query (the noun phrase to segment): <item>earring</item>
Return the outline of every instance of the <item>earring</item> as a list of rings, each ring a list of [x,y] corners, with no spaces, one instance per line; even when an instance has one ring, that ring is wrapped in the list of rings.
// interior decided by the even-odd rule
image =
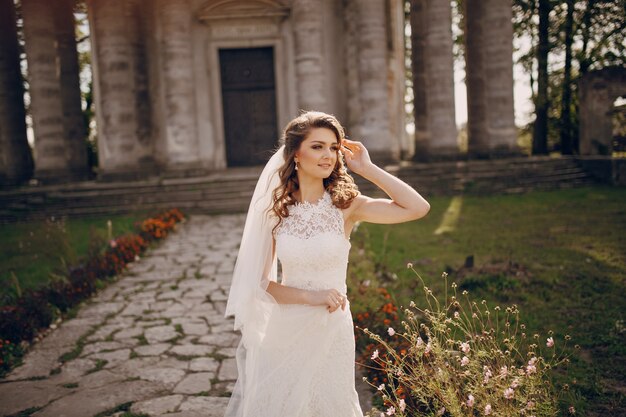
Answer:
[[[297,172],[298,168],[298,163],[296,159],[295,164],[295,169]]]

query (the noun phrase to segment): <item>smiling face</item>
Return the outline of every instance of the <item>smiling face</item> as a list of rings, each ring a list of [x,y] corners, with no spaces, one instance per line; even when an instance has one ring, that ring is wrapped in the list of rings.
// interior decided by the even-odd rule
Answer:
[[[331,174],[337,163],[338,156],[340,145],[334,132],[327,128],[314,128],[302,142],[298,150],[295,154],[295,159],[298,164],[298,173],[301,175],[307,175],[317,178],[328,178]]]

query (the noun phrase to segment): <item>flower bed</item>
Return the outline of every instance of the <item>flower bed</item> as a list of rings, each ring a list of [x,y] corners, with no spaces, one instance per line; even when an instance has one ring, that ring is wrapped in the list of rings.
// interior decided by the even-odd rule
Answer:
[[[0,307],[0,376],[4,376],[12,367],[18,364],[26,349],[39,332],[50,327],[59,315],[66,312],[96,292],[107,280],[123,271],[127,264],[139,259],[139,257],[151,243],[167,236],[170,231],[174,229],[177,223],[184,220],[184,215],[177,209],[172,209],[136,224],[137,232],[117,237],[109,242],[106,248],[90,255],[80,264],[69,266],[63,279],[51,282],[47,287],[34,290],[28,290],[12,305]]]
[[[457,286],[453,282],[450,293],[441,298],[435,296],[416,273],[422,283],[425,297],[424,309],[413,303],[399,314],[386,290],[381,290],[385,304],[374,313],[358,313],[355,318],[357,343],[363,353],[359,360],[366,368],[366,380],[379,395],[378,402],[385,410],[380,416],[515,416],[552,416],[575,413],[574,408],[558,402],[560,396],[568,394],[567,384],[558,389],[554,387],[551,376],[556,367],[560,370],[569,362],[568,335],[559,340],[551,333],[546,337],[530,333],[520,321],[518,308],[514,306],[502,309],[498,306],[490,308],[485,300],[478,302],[472,301],[466,290],[457,295]],[[447,288],[447,274],[443,273]]]

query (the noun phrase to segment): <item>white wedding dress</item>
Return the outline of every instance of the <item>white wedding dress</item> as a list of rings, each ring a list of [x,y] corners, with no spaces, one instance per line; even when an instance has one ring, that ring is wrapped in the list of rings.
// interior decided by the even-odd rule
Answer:
[[[253,388],[245,397],[244,415],[259,417],[363,417],[355,387],[355,347],[353,322],[348,302],[344,311],[340,308],[331,313],[323,306],[281,304],[270,317],[265,334],[255,358],[247,364],[252,380],[250,384]],[[317,290],[334,288],[346,295],[346,273],[350,243],[345,236],[342,211],[333,205],[329,193],[325,192],[322,198],[316,203],[298,203],[294,206],[289,206],[289,216],[283,220],[275,234],[277,255],[282,267],[282,285],[311,290]]]

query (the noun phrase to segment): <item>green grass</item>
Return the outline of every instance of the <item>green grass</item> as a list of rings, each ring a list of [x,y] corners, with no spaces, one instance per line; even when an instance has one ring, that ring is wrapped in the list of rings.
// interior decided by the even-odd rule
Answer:
[[[28,222],[0,225],[0,295],[0,305],[5,304],[17,294],[12,274],[14,274],[22,291],[31,288],[38,288],[47,284],[52,277],[61,274],[65,265],[75,264],[92,249],[103,247],[107,240],[107,220],[112,220],[112,237],[134,231],[134,223],[145,219],[141,213],[131,215],[83,218],[64,220]]]
[[[616,415],[626,411],[626,335],[624,323],[626,308],[626,188],[595,187],[551,192],[536,192],[520,195],[479,197],[475,196],[429,198],[431,210],[427,217],[418,221],[397,225],[362,224],[352,236],[351,280],[372,279],[373,283],[387,286],[399,305],[407,306],[411,299],[419,304],[423,297],[414,273],[405,267],[410,261],[432,290],[441,294],[443,289],[442,271],[450,272],[449,280],[468,290],[475,300],[486,299],[490,305],[519,305],[521,317],[530,330],[544,334],[552,329],[559,338],[568,333],[582,348],[573,358],[569,375],[576,380],[575,390],[580,397],[577,408],[592,415]],[[377,273],[369,274],[359,266],[359,257],[366,257]],[[463,267],[468,256],[473,256],[474,268]],[[444,234],[434,234],[442,225],[446,221]]]

